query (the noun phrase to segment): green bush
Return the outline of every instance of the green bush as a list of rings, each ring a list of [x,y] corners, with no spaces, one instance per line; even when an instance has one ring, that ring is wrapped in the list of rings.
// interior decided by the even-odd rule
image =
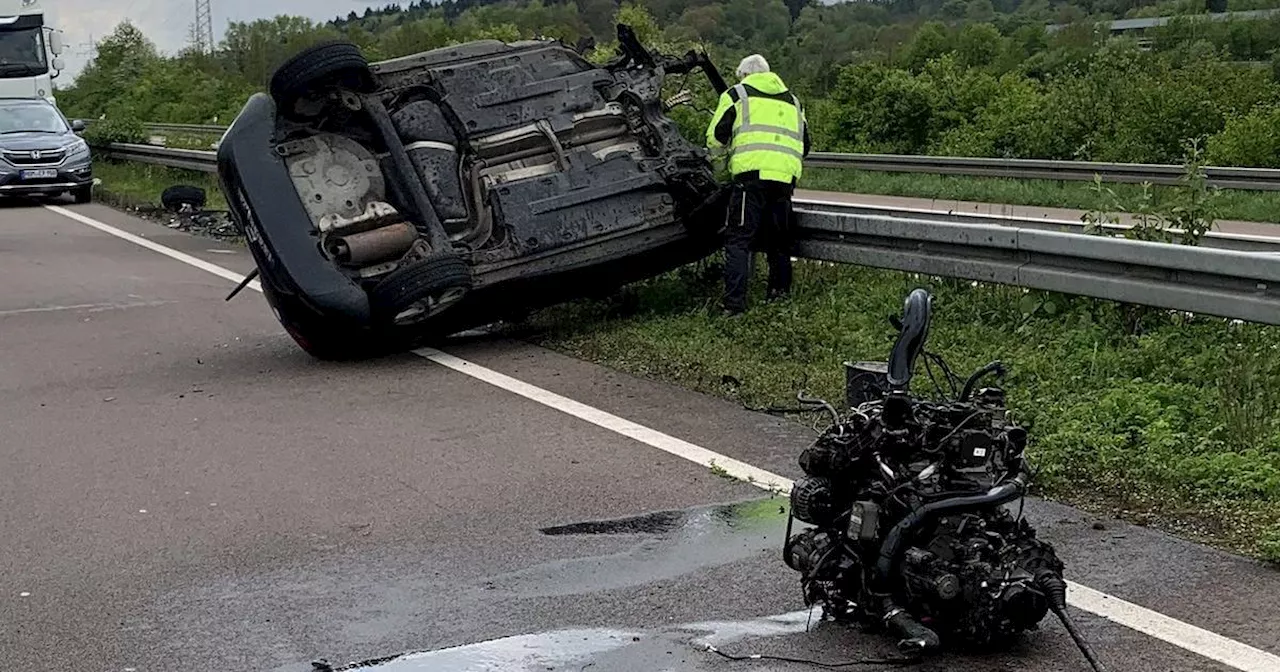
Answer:
[[[1229,120],[1223,130],[1208,139],[1207,152],[1210,163],[1218,165],[1280,168],[1280,106],[1268,106],[1259,108],[1244,116]]]
[[[100,147],[115,143],[138,143],[145,142],[147,133],[143,123],[135,119],[127,118],[120,118],[116,119],[102,119],[89,123],[83,135],[85,139],[91,146]]]
[[[1260,555],[1263,559],[1273,563],[1280,564],[1280,527],[1274,527],[1262,535],[1259,544]]]

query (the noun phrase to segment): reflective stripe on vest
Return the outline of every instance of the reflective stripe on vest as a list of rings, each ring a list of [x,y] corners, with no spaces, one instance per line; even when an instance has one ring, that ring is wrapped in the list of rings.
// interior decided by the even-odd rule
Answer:
[[[752,100],[745,84],[739,84],[732,89],[737,96],[738,113],[735,121],[729,168],[733,175],[757,171],[762,179],[790,182],[800,177],[803,163],[803,120],[798,101],[792,94],[790,102],[759,96]]]

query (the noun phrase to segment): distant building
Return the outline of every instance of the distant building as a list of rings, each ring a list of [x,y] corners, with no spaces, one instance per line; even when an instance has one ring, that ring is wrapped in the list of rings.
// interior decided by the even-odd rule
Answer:
[[[1098,23],[1098,27],[1106,26],[1110,34],[1114,36],[1130,33],[1136,33],[1141,37],[1148,29],[1166,25],[1176,18],[1206,19],[1215,21],[1230,20],[1255,20],[1269,18],[1276,15],[1280,15],[1280,8],[1270,9],[1191,15],[1157,17],[1147,18],[1123,19],[1105,23]],[[1071,24],[1053,24],[1046,27],[1047,32],[1051,34],[1067,28]]]

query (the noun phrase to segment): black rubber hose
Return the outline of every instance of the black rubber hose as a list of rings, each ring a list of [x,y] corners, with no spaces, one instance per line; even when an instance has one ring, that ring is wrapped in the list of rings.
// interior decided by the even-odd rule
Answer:
[[[935,516],[963,512],[976,509],[1002,505],[1025,495],[1026,486],[1023,476],[1019,475],[1010,481],[995,487],[983,494],[953,497],[924,504],[905,517],[888,532],[882,544],[872,577],[873,587],[877,594],[890,595],[890,579],[908,542],[917,528]]]
[[[990,374],[1004,369],[1002,362],[998,361],[993,361],[972,374],[967,380],[960,395],[959,400],[961,402],[967,401],[971,395],[975,386],[981,379]]]
[[[1036,583],[1046,595],[1050,608],[1062,623],[1077,646],[1095,672],[1105,672],[1105,668],[1098,659],[1069,615],[1066,608],[1066,582],[1059,576],[1053,572],[1045,570],[1036,575]]]
[[[900,638],[897,644],[899,651],[907,655],[915,656],[932,652],[940,648],[940,638],[935,632],[918,621],[905,610],[898,607],[890,599],[886,599],[884,605],[886,616],[885,623],[896,632]]]

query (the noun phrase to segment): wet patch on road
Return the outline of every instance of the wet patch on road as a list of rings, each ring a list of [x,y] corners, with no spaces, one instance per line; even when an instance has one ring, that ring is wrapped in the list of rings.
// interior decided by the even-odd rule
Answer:
[[[709,651],[708,644],[717,646],[749,639],[801,634],[819,623],[822,612],[817,609],[739,621],[720,621],[684,624],[660,631],[648,631],[593,628],[569,629],[514,636],[449,648],[411,653],[330,668],[324,663],[313,663],[316,672],[337,672],[344,670],[367,672],[538,672],[549,670],[597,670],[651,672],[669,669],[704,671],[724,669],[725,659]]]
[[[550,597],[599,592],[642,585],[673,578],[702,569],[737,562],[767,551],[780,552],[785,536],[789,504],[783,497],[768,497],[736,503],[673,511],[663,511],[619,519],[578,522],[542,528],[541,533],[551,536],[584,535],[637,535],[638,541],[626,550],[606,555],[557,560],[491,578],[484,588],[521,597]]]

